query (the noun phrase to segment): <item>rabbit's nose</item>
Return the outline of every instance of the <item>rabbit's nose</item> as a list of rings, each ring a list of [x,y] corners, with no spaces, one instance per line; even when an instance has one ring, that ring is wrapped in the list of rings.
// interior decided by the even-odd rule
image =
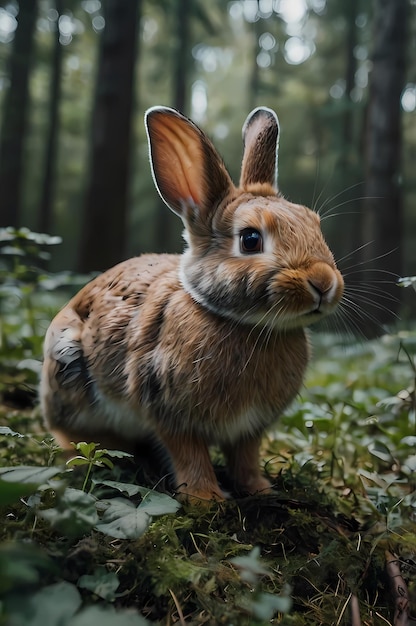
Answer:
[[[316,264],[314,275],[308,277],[307,280],[308,289],[313,297],[316,308],[318,311],[322,305],[331,305],[337,302],[340,296],[340,290],[342,293],[342,287],[336,273],[329,266],[322,264]]]

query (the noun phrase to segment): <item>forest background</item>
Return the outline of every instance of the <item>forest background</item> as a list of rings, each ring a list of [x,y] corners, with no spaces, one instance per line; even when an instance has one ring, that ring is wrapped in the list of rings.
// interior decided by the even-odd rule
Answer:
[[[396,288],[397,277],[413,274],[416,257],[415,179],[412,164],[416,149],[416,25],[414,0],[230,0],[152,0],[33,0],[29,2],[0,2],[0,226],[24,227],[62,237],[62,245],[55,249],[49,269],[89,271],[102,270],[127,257],[147,251],[181,251],[181,222],[166,209],[154,189],[148,162],[143,112],[155,104],[173,106],[191,117],[210,135],[237,181],[242,150],[241,126],[249,110],[261,104],[277,110],[281,125],[279,184],[285,196],[330,214],[323,227],[337,258],[351,254],[346,265],[386,270],[381,286],[388,298],[401,298],[404,291]],[[401,303],[389,299],[389,311],[398,312]],[[377,317],[383,323],[388,317],[379,307]]]
[[[399,289],[399,277],[408,276],[406,284],[415,286],[416,233],[414,157],[416,148],[416,0],[24,0],[0,1],[0,517],[0,626],[57,626],[173,624],[239,624],[409,626],[416,623],[416,427],[414,289]],[[152,183],[143,118],[146,108],[160,104],[176,107],[196,121],[213,140],[237,182],[242,152],[241,127],[250,109],[263,104],[277,110],[281,126],[279,183],[284,196],[320,211],[323,228],[346,279],[344,328],[359,335],[384,334],[371,341],[313,331],[314,359],[301,394],[262,443],[262,465],[276,488],[275,494],[234,498],[203,511],[174,501],[169,479],[92,442],[78,444],[76,458],[65,465],[36,405],[44,333],[57,308],[93,273],[141,251],[181,251],[181,223],[163,204]],[[212,450],[214,466],[223,477],[221,454]],[[396,313],[405,320],[382,333]]]

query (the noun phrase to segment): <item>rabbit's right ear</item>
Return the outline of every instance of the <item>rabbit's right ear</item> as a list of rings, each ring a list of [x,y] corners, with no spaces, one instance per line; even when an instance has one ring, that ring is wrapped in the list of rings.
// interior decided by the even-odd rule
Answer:
[[[266,107],[258,107],[249,114],[243,126],[243,131],[244,153],[241,171],[240,184],[241,188],[246,188],[253,184],[269,184],[277,191],[278,148],[280,131],[278,119],[276,113],[272,110]]]
[[[160,195],[169,208],[179,215],[189,225],[196,219],[204,221],[209,220],[219,203],[234,186],[222,160],[208,137],[190,120],[173,109],[165,107],[153,107],[145,113],[145,124],[149,143],[150,159],[154,181]]]

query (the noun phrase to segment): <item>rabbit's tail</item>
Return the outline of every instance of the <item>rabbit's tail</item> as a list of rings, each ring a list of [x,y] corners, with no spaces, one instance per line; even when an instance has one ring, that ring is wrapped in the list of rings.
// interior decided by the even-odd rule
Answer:
[[[88,366],[82,349],[81,336],[83,322],[72,308],[67,307],[57,316],[49,328],[45,338],[44,349],[44,360],[41,380],[40,395],[41,409],[47,426],[57,437],[59,444],[65,448],[70,447],[70,435],[63,438],[60,434],[60,426],[68,433],[68,424],[75,424],[81,412],[94,404],[94,385],[89,373]]]

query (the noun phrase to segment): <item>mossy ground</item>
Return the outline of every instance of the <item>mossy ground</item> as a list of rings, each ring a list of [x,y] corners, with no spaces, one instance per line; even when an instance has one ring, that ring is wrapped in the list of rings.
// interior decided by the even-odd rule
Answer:
[[[301,397],[265,439],[262,454],[264,469],[276,487],[273,495],[232,498],[224,503],[198,507],[184,504],[176,513],[157,516],[137,539],[112,538],[94,529],[73,532],[52,525],[40,514],[44,508],[63,508],[59,488],[35,488],[2,507],[0,562],[3,571],[0,584],[3,624],[20,625],[16,601],[45,602],[40,590],[63,591],[55,585],[65,582],[78,592],[83,606],[106,607],[116,624],[124,624],[124,619],[142,616],[148,621],[163,624],[265,624],[304,625],[357,624],[357,600],[362,625],[411,624],[410,613],[416,614],[416,444],[413,353],[416,339],[413,333],[402,333],[365,344],[337,344],[332,337],[317,337],[316,355]],[[3,434],[0,455],[2,466],[53,466],[61,463],[58,449],[44,431],[38,409],[12,406],[10,395],[0,410],[0,424],[23,436]],[[154,469],[124,459],[110,468],[93,467],[90,491],[100,498],[104,492],[98,481],[109,480],[154,487],[160,479]],[[397,558],[411,603],[404,622],[395,617],[395,597],[386,568],[386,554]],[[82,467],[57,479],[79,489],[85,473]],[[78,608],[72,621],[59,621],[52,611],[48,625],[88,623],[90,613],[84,613],[84,622],[76,621]],[[220,479],[223,475],[219,453],[212,451]],[[168,480],[158,486],[169,490]],[[142,496],[136,495],[131,501],[139,503]]]

